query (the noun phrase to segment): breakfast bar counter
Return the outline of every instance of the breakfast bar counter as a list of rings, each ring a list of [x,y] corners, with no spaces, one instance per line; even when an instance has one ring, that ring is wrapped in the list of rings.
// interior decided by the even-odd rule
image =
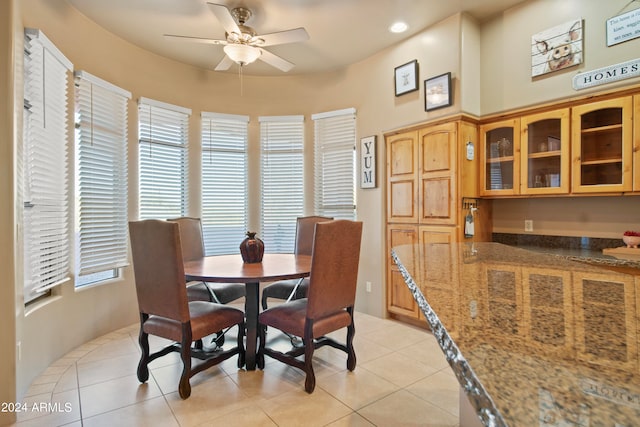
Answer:
[[[394,247],[391,254],[436,338],[471,405],[483,424],[490,426],[640,426],[640,365],[638,356],[640,287],[640,277],[621,273],[547,254],[533,252],[497,243],[411,244]]]

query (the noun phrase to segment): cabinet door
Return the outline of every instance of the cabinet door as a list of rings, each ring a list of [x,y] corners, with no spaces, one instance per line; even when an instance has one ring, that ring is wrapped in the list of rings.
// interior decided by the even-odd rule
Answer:
[[[521,117],[521,194],[567,194],[569,190],[570,133],[569,129],[570,121],[570,113],[569,108]]]
[[[403,245],[414,245],[418,243],[418,231],[416,226],[400,224],[388,224],[387,230],[387,310],[392,313],[408,316],[414,318],[419,318],[419,308],[412,294],[406,284],[402,275],[390,256],[391,249],[396,246]]]
[[[576,326],[576,345],[579,359],[595,364],[632,369],[637,369],[638,359],[636,331],[637,333],[634,277],[629,275],[610,273],[574,273],[574,295]]]
[[[441,125],[431,126],[419,132],[420,145],[419,150],[420,166],[420,205],[419,209],[420,223],[425,224],[455,224],[457,219],[456,210],[456,185],[457,159],[456,155],[457,137],[457,123],[447,123]]]
[[[388,181],[387,196],[387,222],[400,223],[418,223],[418,132],[407,132],[386,137],[387,163],[387,177]]]
[[[520,119],[512,119],[481,125],[480,130],[481,137],[480,148],[482,162],[481,173],[481,195],[487,196],[500,195],[510,195],[519,194],[520,176]]]
[[[555,353],[566,357],[575,354],[573,327],[574,323],[573,314],[571,273],[567,271],[537,268],[522,268],[523,297],[524,331],[527,341],[534,345],[534,348],[543,348],[546,353]]]
[[[572,109],[572,192],[579,193],[616,192],[632,190],[632,152],[633,148],[632,131],[632,96],[580,105]]]

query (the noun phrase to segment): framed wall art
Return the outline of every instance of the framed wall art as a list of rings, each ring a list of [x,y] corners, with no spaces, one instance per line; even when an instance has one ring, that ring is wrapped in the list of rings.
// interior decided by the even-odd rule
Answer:
[[[360,188],[376,188],[376,136],[369,136],[367,137],[361,138],[360,145]]]
[[[534,77],[544,74],[553,72],[576,65],[581,64],[583,59],[582,34],[582,19],[576,19],[545,30],[532,36],[531,45],[532,70],[530,74]]]
[[[418,63],[416,59],[412,61],[395,68],[394,72],[395,92],[395,96],[399,96],[411,92],[418,90]]]
[[[452,105],[451,78],[451,73],[447,71],[447,73],[425,80],[425,110],[430,111]]]

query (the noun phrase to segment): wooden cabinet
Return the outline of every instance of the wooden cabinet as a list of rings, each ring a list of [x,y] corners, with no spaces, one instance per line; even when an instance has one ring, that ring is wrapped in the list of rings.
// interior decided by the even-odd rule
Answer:
[[[455,242],[465,240],[464,229],[464,217],[469,211],[462,208],[462,197],[478,199],[478,160],[474,157],[469,161],[466,156],[467,145],[477,146],[478,130],[475,122],[467,119],[458,119],[414,128],[386,136],[387,190],[387,308],[389,313],[409,319],[419,319],[421,314],[413,298],[389,255],[392,248],[400,244],[417,243],[421,244]],[[489,240],[490,226],[490,202],[487,208],[480,207],[474,220],[475,240]]]
[[[481,166],[479,171],[480,195],[486,197],[507,197],[529,195],[544,195],[640,193],[640,94],[628,91],[618,97],[602,96],[600,100],[588,102],[583,101],[565,102],[552,111],[543,106],[537,113],[535,109],[528,110],[519,115],[510,114],[498,120],[489,121],[480,125],[480,150]]]
[[[520,119],[510,119],[485,124],[480,127],[480,153],[482,166],[480,170],[480,194],[484,196],[514,195],[519,194],[520,176]]]
[[[438,224],[455,225],[457,220],[456,215],[456,207],[457,199],[456,195],[457,169],[456,165],[457,157],[457,123],[453,122],[429,127],[423,130],[419,131],[420,177],[419,187],[420,191],[419,222],[423,224]]]
[[[484,166],[481,170],[481,194],[485,196],[501,196],[547,194],[568,194],[570,187],[570,177],[569,173],[570,157],[570,108],[556,110],[527,115],[517,118],[488,123],[480,127],[481,141],[481,154]]]
[[[419,316],[419,309],[397,266],[395,264],[390,256],[391,248],[402,245],[414,245],[418,243],[418,227],[414,225],[400,224],[389,224],[387,228],[387,308],[390,313],[406,316],[417,319]]]
[[[570,112],[569,108],[529,115],[522,117],[520,122],[521,130],[521,169],[520,194],[568,194],[570,187],[570,176],[569,172],[570,158]]]
[[[418,135],[417,131],[412,131],[386,137],[387,171],[387,221],[394,223],[418,223],[418,217]]]
[[[633,146],[632,118],[633,114],[633,100],[631,96],[624,97],[575,106],[572,111],[572,192],[576,193],[621,192],[633,190],[632,176]]]

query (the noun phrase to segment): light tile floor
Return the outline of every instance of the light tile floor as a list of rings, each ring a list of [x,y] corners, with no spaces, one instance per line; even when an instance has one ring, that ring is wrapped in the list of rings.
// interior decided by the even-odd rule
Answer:
[[[135,376],[139,354],[137,342],[138,324],[132,325],[86,343],[55,362],[34,381],[23,400],[29,410],[19,413],[17,426],[106,426],[155,426],[458,426],[459,386],[434,338],[429,332],[394,321],[357,313],[355,343],[358,367],[352,372],[346,371],[346,354],[329,347],[324,347],[315,352],[316,389],[310,396],[304,390],[304,376],[302,372],[267,357],[265,369],[248,372],[236,368],[237,359],[233,358],[193,377],[191,398],[181,400],[176,389],[182,365],[176,353],[152,361],[149,381],[141,385]],[[290,341],[273,329],[268,334],[269,345],[290,346]],[[157,348],[166,344],[164,340],[151,338],[152,347]]]

